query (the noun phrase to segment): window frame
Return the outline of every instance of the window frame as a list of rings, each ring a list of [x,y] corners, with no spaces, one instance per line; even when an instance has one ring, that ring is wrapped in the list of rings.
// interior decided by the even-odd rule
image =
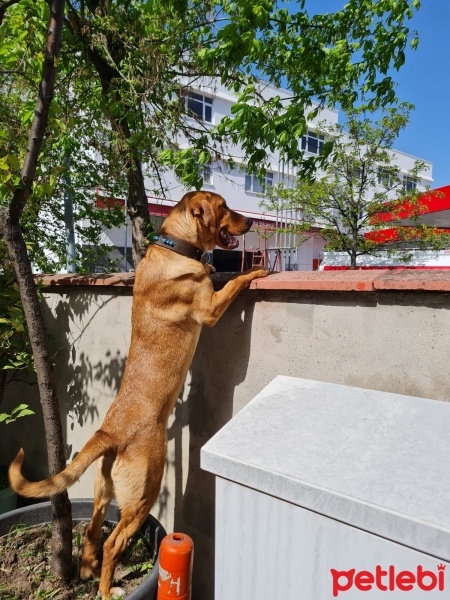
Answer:
[[[264,194],[266,189],[269,187],[273,187],[274,183],[274,171],[267,171],[264,177],[263,183],[261,182],[256,174],[252,174],[246,171],[245,172],[245,182],[244,186],[245,192],[260,193]]]
[[[386,188],[390,188],[392,187],[394,183],[392,174],[390,173],[388,169],[381,167],[378,170],[377,175],[377,179],[378,185],[383,186]]]
[[[409,175],[403,175],[403,191],[406,193],[412,191],[417,191],[418,179]]]
[[[206,185],[213,185],[213,172],[210,164],[203,164],[201,168],[202,170],[202,174],[203,184]],[[207,175],[207,177],[204,176]]]
[[[185,100],[186,111],[189,117],[203,122],[213,124],[213,97],[207,95],[202,92],[191,90],[186,93]],[[198,110],[193,110],[196,106]]]
[[[311,154],[320,155],[322,152],[325,141],[324,135],[316,134],[318,133],[312,130],[308,130],[306,134],[302,136],[301,141],[301,149],[305,150]]]

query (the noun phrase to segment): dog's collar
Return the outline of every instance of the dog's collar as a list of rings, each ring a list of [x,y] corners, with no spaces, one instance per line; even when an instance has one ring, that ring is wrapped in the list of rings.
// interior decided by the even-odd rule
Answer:
[[[189,258],[202,262],[204,262],[206,257],[207,257],[209,253],[190,244],[172,236],[166,234],[161,236],[157,235],[153,236],[154,244],[172,251]]]

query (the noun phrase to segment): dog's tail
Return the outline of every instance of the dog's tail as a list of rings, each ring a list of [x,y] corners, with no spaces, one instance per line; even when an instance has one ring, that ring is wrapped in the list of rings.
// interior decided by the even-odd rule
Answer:
[[[21,473],[21,469],[24,458],[24,451],[21,449],[11,464],[9,470],[9,476],[10,484],[14,491],[25,497],[45,497],[54,495],[60,493],[75,483],[92,463],[97,459],[113,449],[113,445],[109,436],[101,430],[98,430],[85,445],[73,461],[61,472],[47,479],[35,482],[31,482],[25,479]]]

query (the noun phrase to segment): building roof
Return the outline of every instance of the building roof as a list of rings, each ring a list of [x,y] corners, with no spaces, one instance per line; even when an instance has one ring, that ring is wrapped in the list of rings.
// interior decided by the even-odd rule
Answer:
[[[400,227],[404,232],[406,227],[410,229],[410,237],[420,237],[421,232],[417,227],[414,217],[420,215],[420,220],[422,224],[434,228],[435,233],[445,233],[450,234],[450,184],[433,190],[429,190],[421,194],[416,202],[405,199],[401,205],[396,207],[395,212],[381,212],[376,214],[372,219],[372,223],[379,225],[382,223],[393,225],[384,229],[367,232],[366,237],[378,243],[392,243],[399,241]]]

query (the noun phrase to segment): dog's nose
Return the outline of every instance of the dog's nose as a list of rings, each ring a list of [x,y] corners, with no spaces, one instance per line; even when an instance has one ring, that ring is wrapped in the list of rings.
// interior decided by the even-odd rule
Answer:
[[[249,218],[247,218],[247,224],[249,228],[250,229],[253,224],[253,220]]]

